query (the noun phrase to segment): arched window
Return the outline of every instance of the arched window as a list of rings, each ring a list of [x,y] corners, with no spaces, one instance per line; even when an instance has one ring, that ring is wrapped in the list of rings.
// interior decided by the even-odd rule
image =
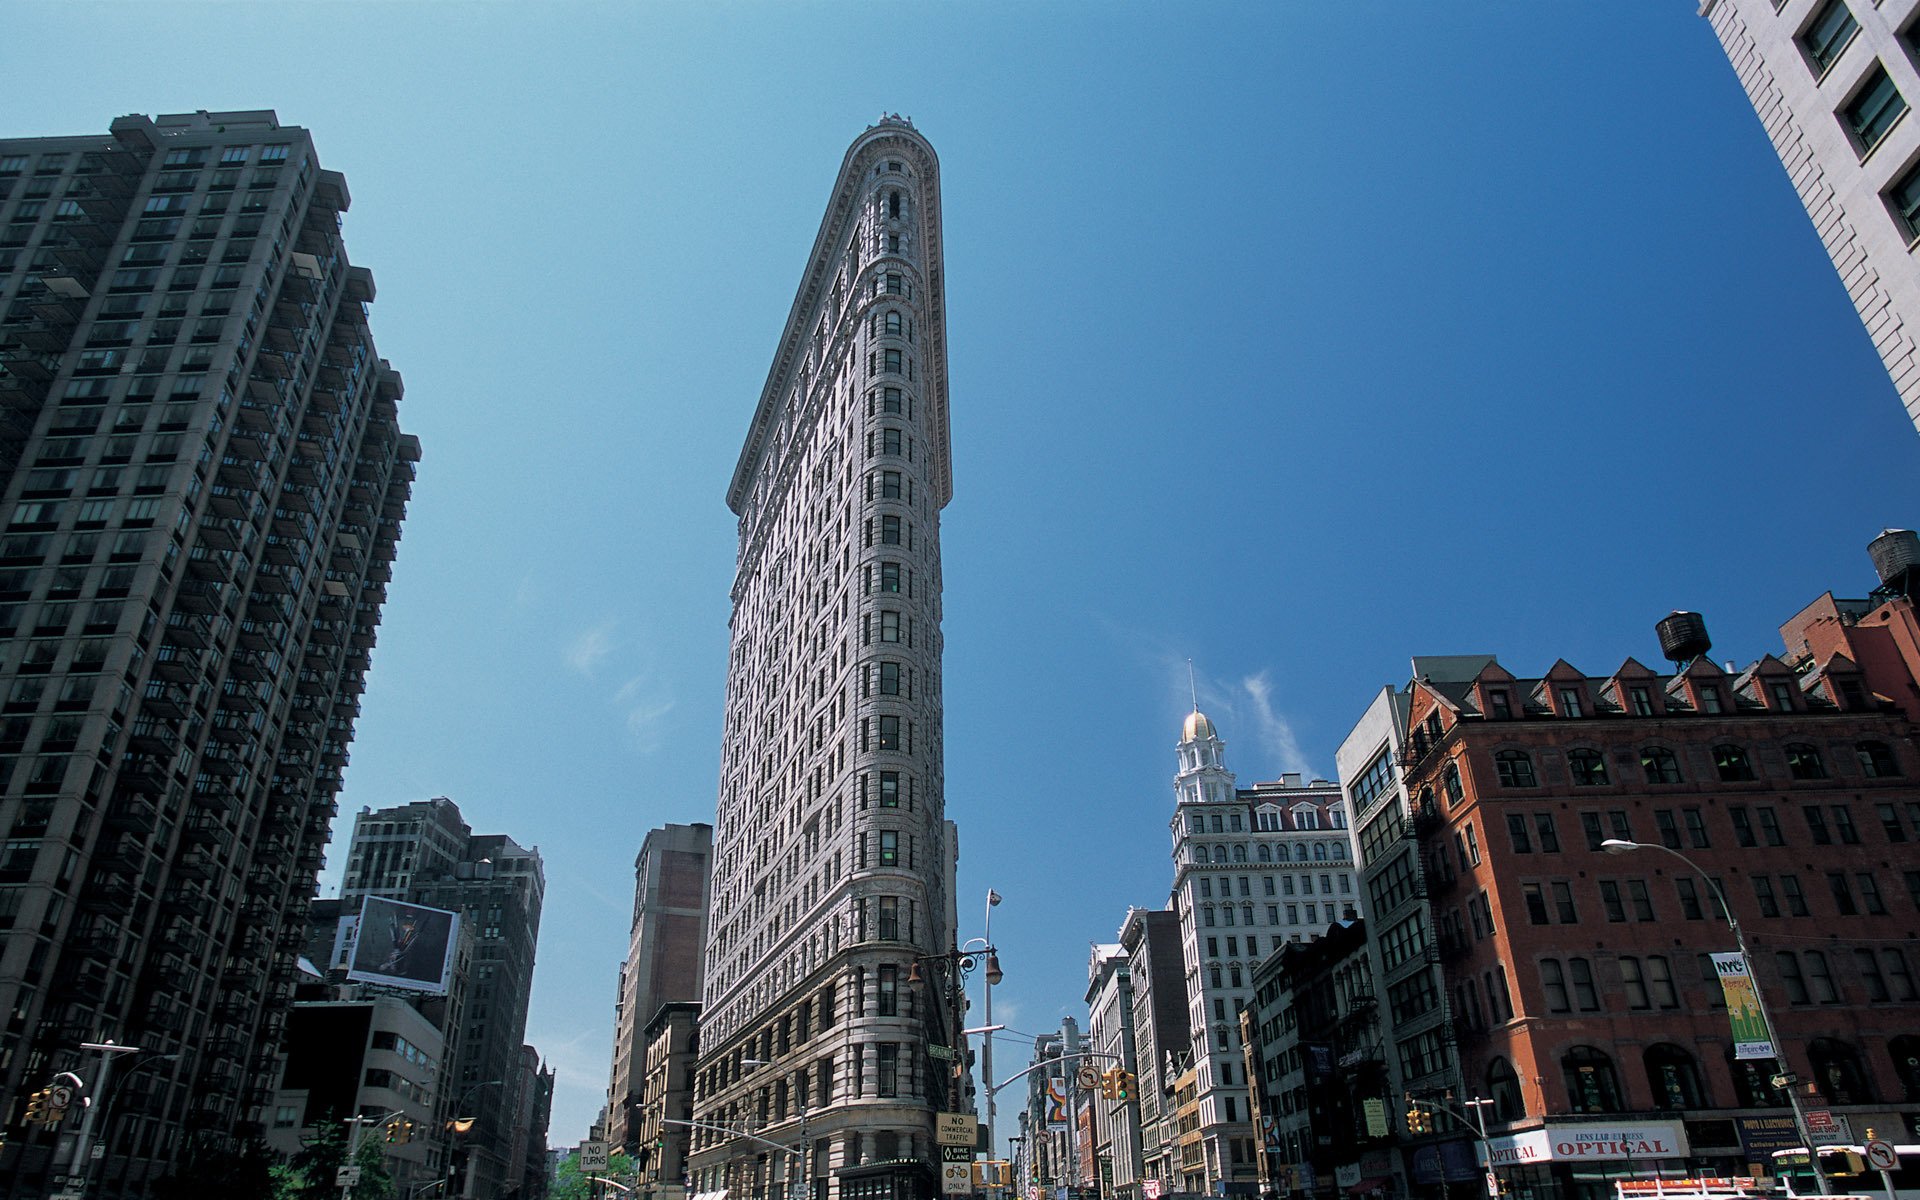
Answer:
[[[1576,749],[1568,752],[1567,759],[1573,783],[1577,786],[1602,786],[1610,783],[1604,757],[1597,751],[1590,749]]]
[[[1643,1055],[1643,1061],[1656,1106],[1672,1110],[1693,1110],[1708,1107],[1700,1072],[1693,1056],[1680,1046],[1670,1043],[1657,1043],[1647,1048]]]
[[[1857,1053],[1851,1045],[1834,1038],[1814,1038],[1808,1044],[1808,1055],[1813,1065],[1815,1078],[1828,1102],[1845,1105],[1872,1103],[1874,1099]]]
[[[1524,750],[1510,749],[1496,752],[1494,756],[1497,775],[1500,787],[1537,787],[1534,769],[1529,755]]]
[[[1503,1057],[1496,1057],[1489,1063],[1486,1073],[1486,1084],[1489,1095],[1493,1102],[1493,1119],[1500,1122],[1516,1121],[1524,1117],[1524,1103],[1517,1076],[1508,1060]]]
[[[1649,783],[1677,783],[1683,780],[1677,760],[1671,751],[1663,747],[1649,746],[1642,749],[1640,758],[1645,780]]]
[[[1913,1035],[1902,1035],[1889,1040],[1888,1049],[1897,1077],[1901,1082],[1905,1100],[1912,1101],[1920,1100],[1920,1038]]]
[[[1262,863],[1270,863],[1272,860],[1271,850],[1269,846],[1265,844],[1258,845],[1257,855],[1258,861]]]
[[[1245,844],[1235,844],[1232,848],[1232,861],[1236,863],[1245,863],[1247,860],[1247,853]]]
[[[1208,859],[1206,847],[1197,844],[1190,847],[1190,858],[1192,862],[1205,864]]]
[[[1611,1057],[1594,1046],[1578,1045],[1569,1049],[1560,1059],[1571,1111],[1586,1113],[1611,1113],[1623,1111],[1621,1089]]]
[[[1828,778],[1828,773],[1819,750],[1814,745],[1803,743],[1791,743],[1784,747],[1787,763],[1791,777],[1797,780],[1818,780]]]
[[[1741,1107],[1779,1107],[1788,1104],[1787,1097],[1772,1086],[1771,1079],[1780,1072],[1775,1059],[1735,1059],[1733,1046],[1729,1045],[1724,1050],[1734,1087],[1736,1102]]]
[[[1214,863],[1225,864],[1227,861],[1228,852],[1225,846],[1216,846],[1213,850],[1213,859]]]
[[[1313,853],[1315,861],[1324,861],[1327,857],[1327,853],[1325,844],[1317,842],[1313,844]]]
[[[1295,847],[1295,860],[1303,862],[1309,860],[1309,850],[1307,844],[1303,843],[1297,843]]]
[[[1450,807],[1460,802],[1463,798],[1463,789],[1457,764],[1449,762],[1443,772],[1442,781],[1443,789],[1447,802]]]
[[[1864,773],[1871,778],[1897,777],[1902,774],[1896,759],[1887,743],[1879,741],[1863,741],[1856,743],[1856,755]]]
[[[1721,744],[1713,747],[1714,762],[1720,781],[1752,781],[1755,776],[1749,757],[1741,747],[1731,744]]]

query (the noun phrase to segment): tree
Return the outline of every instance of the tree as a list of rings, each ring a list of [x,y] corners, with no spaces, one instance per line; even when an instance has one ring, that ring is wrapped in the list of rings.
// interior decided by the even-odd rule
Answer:
[[[609,1200],[624,1195],[619,1188],[598,1188],[594,1182],[596,1176],[582,1173],[579,1169],[579,1161],[577,1153],[562,1161],[547,1191],[547,1200],[594,1200],[599,1193],[606,1193]],[[633,1161],[624,1151],[614,1151],[609,1156],[608,1176],[630,1185],[636,1170]]]
[[[157,1200],[267,1200],[274,1195],[269,1154],[263,1142],[256,1140],[241,1143],[237,1148],[224,1147],[207,1138],[193,1137],[172,1173],[153,1181],[152,1193]]]
[[[314,1134],[286,1165],[273,1168],[273,1200],[339,1200],[340,1186],[336,1181],[339,1168],[346,1162],[347,1130],[342,1123],[328,1122],[316,1126]],[[364,1135],[354,1155],[354,1161],[361,1169],[360,1179],[349,1194],[349,1200],[394,1200],[397,1190],[386,1164],[382,1140],[376,1136]]]

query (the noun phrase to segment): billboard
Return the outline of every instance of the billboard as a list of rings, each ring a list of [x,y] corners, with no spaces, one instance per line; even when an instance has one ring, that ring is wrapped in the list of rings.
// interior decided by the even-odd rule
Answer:
[[[369,895],[363,901],[349,962],[348,979],[435,994],[446,994],[459,921],[458,913]]]

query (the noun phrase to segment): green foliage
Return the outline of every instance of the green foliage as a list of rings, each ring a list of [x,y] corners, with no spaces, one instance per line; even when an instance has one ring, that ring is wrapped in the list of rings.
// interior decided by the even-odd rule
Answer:
[[[270,1200],[274,1196],[269,1155],[263,1143],[256,1141],[244,1143],[237,1150],[222,1148],[204,1140],[192,1140],[173,1172],[155,1181],[151,1191],[156,1200]]]
[[[342,1123],[322,1123],[300,1151],[286,1165],[272,1169],[272,1200],[338,1200],[341,1189],[335,1181],[339,1169],[346,1160],[347,1130]],[[349,1200],[395,1200],[397,1190],[385,1160],[385,1144],[379,1135],[364,1133],[353,1160],[361,1167],[361,1178],[349,1194]]]

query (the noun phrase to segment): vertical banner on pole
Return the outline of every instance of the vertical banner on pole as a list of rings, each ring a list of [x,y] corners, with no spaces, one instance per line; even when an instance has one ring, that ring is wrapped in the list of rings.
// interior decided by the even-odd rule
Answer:
[[[1725,998],[1737,1060],[1778,1059],[1778,1054],[1769,1037],[1747,960],[1740,952],[1712,954],[1712,958]]]

